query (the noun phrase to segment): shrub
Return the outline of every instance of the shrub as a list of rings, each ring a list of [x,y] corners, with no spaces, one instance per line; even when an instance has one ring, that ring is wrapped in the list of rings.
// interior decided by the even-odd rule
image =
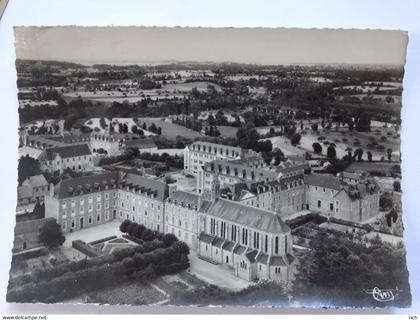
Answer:
[[[125,220],[121,223],[121,224],[119,228],[121,232],[126,233],[127,233],[128,229],[128,228],[131,224],[131,221],[127,219]]]
[[[164,243],[166,247],[167,247],[171,246],[174,242],[178,241],[178,238],[174,235],[170,233],[169,233],[162,235],[162,240]]]
[[[41,228],[39,234],[39,241],[48,247],[52,248],[57,247],[63,244],[65,240],[65,238],[62,233],[61,226],[54,220],[49,220],[45,222],[45,223]]]
[[[394,191],[399,192],[401,192],[401,185],[400,181],[396,180],[395,182],[394,180],[393,187]]]

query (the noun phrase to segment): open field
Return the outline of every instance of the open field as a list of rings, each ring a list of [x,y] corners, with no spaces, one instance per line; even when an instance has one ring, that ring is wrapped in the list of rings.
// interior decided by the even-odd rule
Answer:
[[[353,171],[359,171],[357,170],[370,172],[371,171],[382,171],[387,173],[391,171],[391,168],[397,165],[399,165],[399,163],[391,162],[372,162],[365,161],[361,162],[353,162],[348,168],[348,170]]]
[[[379,160],[383,157],[387,158],[387,150],[388,148],[392,149],[392,160],[396,161],[399,160],[399,153],[400,139],[393,129],[386,128],[377,128],[373,131],[369,132],[349,132],[346,129],[338,131],[325,129],[318,131],[319,133],[308,130],[304,136],[303,134],[299,145],[304,149],[310,152],[313,152],[312,144],[315,142],[321,143],[323,149],[322,154],[326,156],[328,146],[323,143],[327,141],[336,145],[337,158],[341,158],[347,154],[346,148],[351,148],[354,150],[358,148],[362,148],[364,152],[363,159],[367,160],[367,151],[371,151],[374,160]],[[324,137],[324,140],[318,140],[319,137]],[[378,149],[379,146],[383,146],[382,150]],[[373,144],[369,146],[368,144]]]
[[[193,139],[199,137],[203,137],[204,135],[198,132],[191,130],[179,125],[171,123],[172,122],[163,121],[159,118],[138,118],[140,124],[146,123],[146,126],[149,127],[153,123],[158,127],[162,127],[162,136],[163,136],[169,139],[176,139],[177,136],[187,137]]]
[[[236,138],[236,134],[238,129],[237,127],[225,126],[217,126],[220,132],[222,137],[231,138]]]
[[[162,90],[174,90],[184,92],[190,91],[194,88],[197,88],[197,90],[202,91],[206,91],[209,85],[213,86],[216,90],[217,91],[221,93],[222,89],[219,85],[209,82],[187,82],[189,83],[185,83],[167,84],[162,86]]]
[[[84,92],[80,91],[68,93],[63,94],[63,98],[67,101],[78,99],[80,97],[81,99],[93,101],[98,102],[115,102],[122,103],[126,101],[130,103],[135,103],[146,99],[155,100],[160,99],[158,100],[164,99],[183,98],[185,95],[171,93],[170,91],[163,89],[154,89],[150,90],[129,90],[124,92],[115,90],[105,91],[96,91],[96,93],[90,91]]]

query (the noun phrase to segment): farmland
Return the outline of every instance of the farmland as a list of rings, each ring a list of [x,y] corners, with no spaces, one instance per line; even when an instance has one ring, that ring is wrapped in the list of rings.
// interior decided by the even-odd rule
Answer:
[[[146,126],[149,127],[153,123],[158,127],[162,127],[162,133],[161,135],[169,139],[176,139],[177,136],[187,137],[192,139],[197,138],[205,136],[198,132],[191,130],[179,125],[163,120],[160,118],[138,118],[140,124],[146,123]]]

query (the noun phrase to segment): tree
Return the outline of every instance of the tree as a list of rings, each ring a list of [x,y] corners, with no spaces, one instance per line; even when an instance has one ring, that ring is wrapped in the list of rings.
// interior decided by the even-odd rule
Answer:
[[[160,135],[161,135],[162,131],[162,127],[161,129],[160,125],[157,129],[157,134]]]
[[[333,159],[337,158],[336,157],[336,155],[335,144],[331,143],[327,149],[327,157]]]
[[[363,161],[362,160],[362,157],[364,152],[363,149],[359,148],[355,151],[357,151],[357,157],[359,162]]]
[[[131,132],[135,134],[137,134],[138,130],[137,126],[135,125],[134,124],[131,128]]]
[[[165,246],[166,247],[167,247],[171,246],[174,242],[178,241],[178,239],[174,234],[168,233],[166,234],[164,234],[161,240],[164,242]]]
[[[284,153],[278,148],[275,148],[272,153],[275,161],[274,164],[274,165],[278,166],[280,163],[285,157]]]
[[[319,142],[314,142],[312,146],[315,153],[317,154],[321,154],[322,152],[322,148],[321,144],[317,143]]]
[[[400,181],[396,180],[395,182],[394,180],[393,187],[394,191],[399,192],[401,192],[401,185]]]
[[[317,131],[318,129],[318,125],[319,124],[315,123],[311,125],[311,129],[314,131]]]
[[[128,232],[128,228],[131,224],[132,222],[130,220],[126,219],[127,220],[124,220],[121,224],[119,228],[121,232],[126,233]]]
[[[38,219],[46,217],[45,216],[45,206],[44,201],[41,205],[38,199],[34,207],[32,214],[38,218]]]
[[[368,114],[364,112],[362,112],[357,120],[356,125],[356,130],[361,132],[365,132],[370,131],[370,118]]]
[[[290,140],[291,140],[291,144],[295,146],[298,144],[299,144],[301,137],[301,135],[297,133],[296,133],[294,134],[293,134]]]
[[[101,116],[99,123],[102,129],[106,129],[107,125],[105,119],[102,117]]]
[[[149,131],[153,133],[157,133],[157,128],[155,124],[153,123],[149,126],[148,131]]]
[[[372,162],[372,154],[369,150],[367,153],[369,163],[370,162]]]
[[[63,244],[65,240],[65,238],[62,233],[61,226],[54,220],[49,220],[45,222],[45,223],[41,228],[39,232],[39,241],[49,248],[54,248],[59,246]]]
[[[390,148],[388,148],[387,151],[388,160],[391,161],[392,159],[392,149]]]
[[[31,176],[37,175],[41,173],[40,165],[39,161],[26,155],[27,156],[22,157],[19,159],[18,168],[18,179],[19,185],[21,185],[23,181],[27,178]]]
[[[313,240],[311,245],[312,249],[302,258],[297,266],[296,278],[292,285],[292,295],[296,301],[304,305],[316,301],[326,305],[355,307],[368,306],[383,306],[383,302],[376,302],[371,295],[366,295],[365,290],[377,287],[398,288],[402,290],[397,300],[387,303],[387,307],[409,305],[411,301],[404,247],[400,245],[394,245],[381,241],[379,237],[370,241],[369,246],[353,241],[354,235],[342,233],[336,234],[321,230]]]
[[[144,122],[142,126],[143,130],[147,130],[147,126],[145,122]]]

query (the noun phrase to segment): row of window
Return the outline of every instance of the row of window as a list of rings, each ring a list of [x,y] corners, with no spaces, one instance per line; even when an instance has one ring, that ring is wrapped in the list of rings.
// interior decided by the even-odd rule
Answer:
[[[71,199],[73,200],[67,201],[65,200],[61,201],[61,207],[62,209],[66,209],[67,207],[67,203],[68,201],[71,207],[75,207],[76,205],[76,199]],[[102,200],[102,196],[101,194],[97,194],[95,198],[96,202],[101,202]],[[79,200],[79,203],[82,207],[85,203],[85,198],[83,197],[82,196]],[[93,196],[89,196],[86,201],[90,204],[94,203],[93,202]],[[104,196],[105,200],[108,200],[109,198],[109,193],[105,193]],[[116,192],[114,192],[113,197],[116,198]]]
[[[85,217],[81,217],[78,219],[71,219],[70,224],[68,227],[68,220],[63,220],[62,223],[62,228],[63,232],[66,232],[69,226],[71,230],[78,229],[76,228],[81,229],[85,227],[86,225]],[[94,223],[94,219],[92,215],[87,216],[87,224],[90,225]],[[104,220],[107,221],[111,218],[110,217],[109,211],[105,211]],[[101,222],[101,214],[97,214],[95,218],[97,224]]]

